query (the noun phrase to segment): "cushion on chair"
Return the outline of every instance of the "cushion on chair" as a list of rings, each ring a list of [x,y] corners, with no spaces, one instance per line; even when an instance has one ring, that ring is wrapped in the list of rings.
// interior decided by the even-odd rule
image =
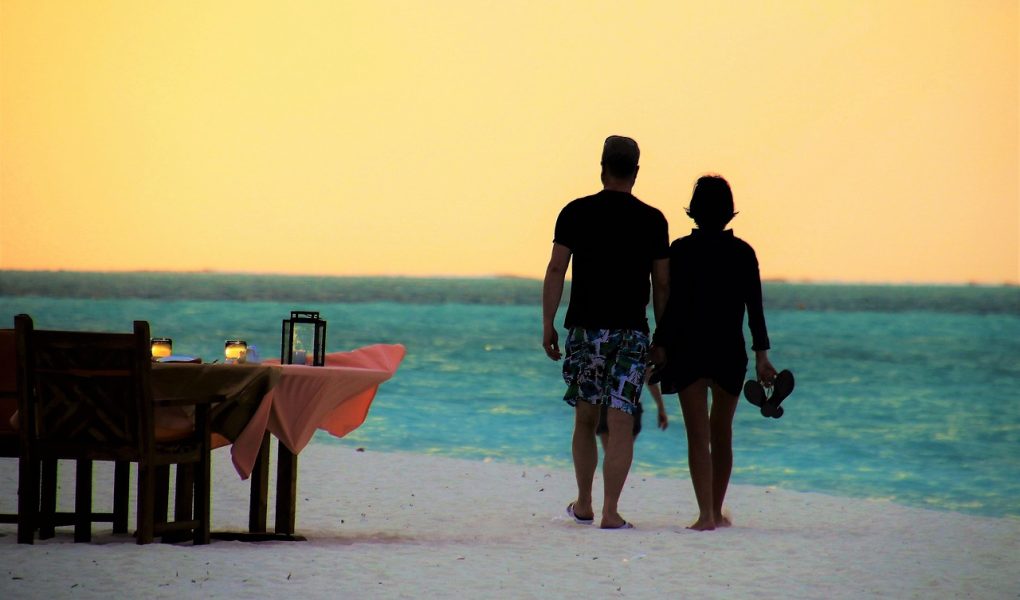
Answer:
[[[188,428],[174,428],[155,426],[155,441],[158,443],[166,443],[178,441],[190,437],[194,432],[194,427]],[[214,449],[231,445],[233,442],[218,433],[211,433],[211,448]]]

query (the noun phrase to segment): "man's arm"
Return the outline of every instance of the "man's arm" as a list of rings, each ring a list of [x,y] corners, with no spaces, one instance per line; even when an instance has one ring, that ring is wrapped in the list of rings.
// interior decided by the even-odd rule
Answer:
[[[652,282],[652,290],[653,310],[656,324],[660,324],[670,293],[669,268],[669,258],[664,258],[653,261],[651,274]]]
[[[555,327],[555,318],[562,296],[566,271],[570,261],[571,253],[570,249],[562,244],[554,243],[551,256],[543,283],[543,348],[551,360],[558,360],[562,357],[558,345],[558,334]]]
[[[656,322],[657,329],[662,327],[663,317],[670,293],[669,258],[653,260],[652,269],[652,289],[653,311]],[[651,347],[648,362],[656,369],[660,368],[666,363],[666,354],[664,349],[659,345],[653,343]],[[660,415],[665,414],[660,409]]]

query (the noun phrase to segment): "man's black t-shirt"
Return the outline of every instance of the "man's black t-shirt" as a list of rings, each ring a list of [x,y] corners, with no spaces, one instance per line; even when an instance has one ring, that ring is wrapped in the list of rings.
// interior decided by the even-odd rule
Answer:
[[[646,312],[650,291],[650,275],[653,260],[668,258],[669,243],[667,222],[661,211],[642,202],[629,193],[604,190],[597,194],[572,201],[561,212],[556,222],[554,242],[570,248],[572,255],[572,278],[569,303],[564,326],[600,329],[631,329],[649,332]]]

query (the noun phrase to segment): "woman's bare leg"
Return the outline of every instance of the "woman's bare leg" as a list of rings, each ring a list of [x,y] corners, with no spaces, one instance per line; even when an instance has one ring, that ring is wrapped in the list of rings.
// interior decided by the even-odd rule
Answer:
[[[712,403],[710,420],[711,438],[712,486],[712,509],[715,526],[726,527],[731,525],[729,519],[723,516],[722,509],[730,478],[733,463],[732,440],[732,423],[739,398],[727,392],[713,382],[711,386],[712,396]]]
[[[688,528],[701,531],[715,529],[713,506],[713,463],[710,442],[711,438],[708,408],[708,394],[709,380],[701,379],[683,389],[680,393],[680,400],[688,442],[688,459],[690,473],[700,514],[698,520]]]

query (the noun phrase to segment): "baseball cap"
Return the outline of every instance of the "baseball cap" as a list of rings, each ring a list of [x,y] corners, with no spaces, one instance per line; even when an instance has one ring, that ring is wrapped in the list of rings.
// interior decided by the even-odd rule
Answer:
[[[610,165],[627,170],[637,166],[639,162],[640,152],[637,142],[631,138],[617,135],[611,135],[605,139],[601,160],[601,164],[605,166]]]

